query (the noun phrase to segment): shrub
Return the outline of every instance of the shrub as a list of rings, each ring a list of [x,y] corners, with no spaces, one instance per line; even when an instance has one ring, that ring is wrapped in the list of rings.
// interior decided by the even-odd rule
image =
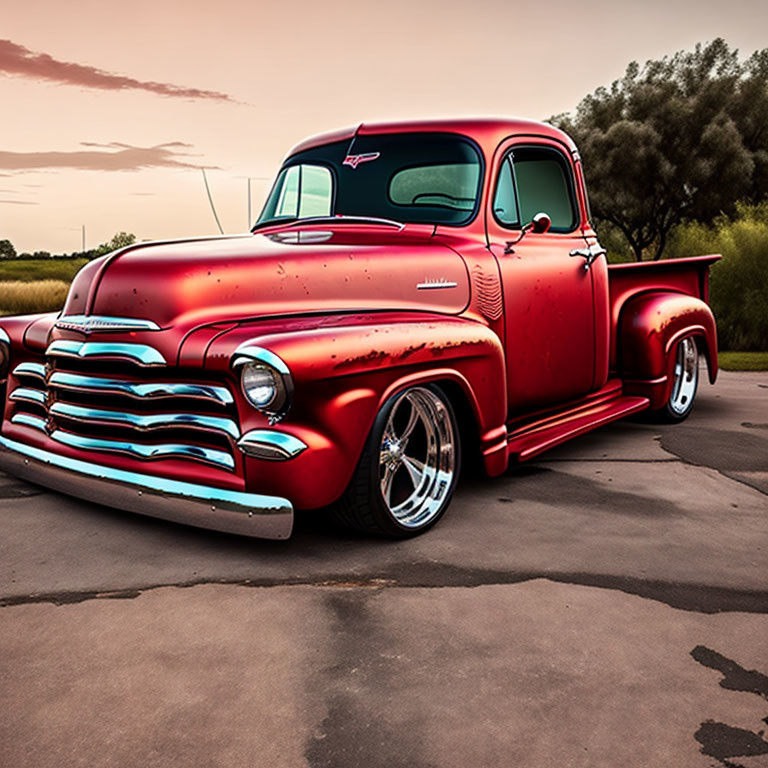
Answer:
[[[708,253],[721,253],[723,259],[714,265],[711,272],[711,304],[717,318],[720,346],[725,349],[752,351],[768,350],[768,201],[758,206],[739,205],[736,217],[732,220],[726,217],[719,217],[711,227],[698,224],[681,225],[672,235],[668,254],[671,258]]]

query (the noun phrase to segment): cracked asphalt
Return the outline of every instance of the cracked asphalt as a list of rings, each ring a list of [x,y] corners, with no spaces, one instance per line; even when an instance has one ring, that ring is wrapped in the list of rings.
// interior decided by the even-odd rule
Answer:
[[[428,535],[406,542],[371,541],[334,530],[316,515],[302,515],[290,542],[264,542],[201,531],[91,505],[0,475],[0,765],[16,768],[162,766],[454,767],[689,766],[768,768],[768,374],[723,372],[715,387],[702,383],[693,415],[681,426],[621,422],[570,443],[498,478],[466,480],[444,520]]]

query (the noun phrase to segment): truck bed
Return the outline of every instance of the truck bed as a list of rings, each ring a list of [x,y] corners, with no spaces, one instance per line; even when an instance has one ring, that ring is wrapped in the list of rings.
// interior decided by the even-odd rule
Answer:
[[[706,255],[695,257],[644,262],[636,262],[608,265],[609,287],[609,301],[611,322],[610,365],[612,371],[615,367],[617,352],[617,330],[620,326],[621,313],[628,300],[637,295],[654,291],[666,291],[691,295],[707,303],[709,298],[709,267],[720,259],[721,255]]]

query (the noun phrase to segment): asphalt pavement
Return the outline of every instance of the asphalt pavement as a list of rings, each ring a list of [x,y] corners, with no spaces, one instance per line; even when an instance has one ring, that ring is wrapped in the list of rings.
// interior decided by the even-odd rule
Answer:
[[[91,505],[0,475],[0,765],[21,768],[198,766],[421,767],[714,766],[768,768],[768,374],[723,372],[714,388],[702,382],[694,412],[684,424],[664,427],[635,422],[615,423],[493,479],[466,479],[441,524],[422,537],[404,542],[370,540],[333,529],[319,515],[302,514],[289,542],[267,542],[207,532]]]

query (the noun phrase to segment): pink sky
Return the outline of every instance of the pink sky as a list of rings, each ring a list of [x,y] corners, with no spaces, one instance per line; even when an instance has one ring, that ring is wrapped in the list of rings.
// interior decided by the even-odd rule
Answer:
[[[9,238],[19,250],[71,251],[80,248],[80,227],[85,224],[89,248],[125,229],[147,239],[216,233],[198,167],[205,166],[224,229],[232,232],[246,229],[246,177],[251,175],[254,213],[259,211],[271,179],[286,151],[305,136],[366,120],[473,115],[514,115],[539,119],[573,108],[582,96],[620,76],[629,60],[644,61],[721,36],[746,54],[768,45],[768,4],[763,0],[646,0],[642,2],[490,0],[391,0],[386,3],[302,0],[283,2],[133,0],[130,4],[108,0],[29,0],[4,4],[0,39],[0,97],[3,109],[0,137],[0,239]]]

